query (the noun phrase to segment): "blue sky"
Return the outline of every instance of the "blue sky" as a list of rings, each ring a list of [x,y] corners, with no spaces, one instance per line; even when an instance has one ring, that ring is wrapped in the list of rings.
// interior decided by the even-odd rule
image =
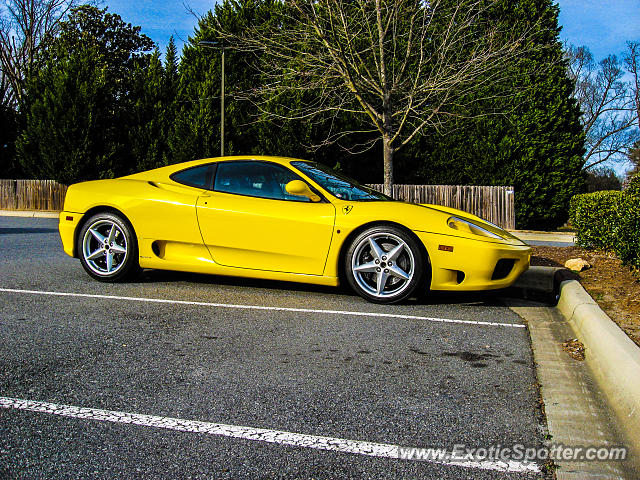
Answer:
[[[640,0],[559,0],[560,12],[559,22],[562,27],[561,40],[578,46],[586,45],[594,56],[594,60],[599,61],[611,54],[620,56],[626,49],[626,41],[640,41]],[[623,177],[631,164],[624,158],[621,163],[607,162],[606,166],[613,168],[619,176]]]
[[[131,23],[142,27],[142,31],[158,44],[162,53],[173,34],[180,53],[183,44],[191,36],[197,23],[196,19],[187,9],[186,5],[201,15],[205,13],[212,8],[215,2],[211,0],[176,0],[172,1],[162,0],[102,0],[99,5],[109,7],[109,12],[119,14],[125,22]]]
[[[560,22],[562,26],[561,39],[570,43],[588,46],[597,61],[611,54],[620,54],[625,48],[625,41],[630,40],[640,41],[640,0],[559,0],[560,12]],[[211,8],[215,0],[187,0],[183,1],[151,0],[106,0],[102,3],[109,7],[110,11],[120,14],[125,21],[142,26],[144,32],[160,45],[161,51],[165,48],[170,36],[174,35],[180,51],[184,41],[191,35],[196,24],[196,19],[186,10],[185,3],[201,15]]]
[[[562,26],[561,39],[577,46],[586,45],[592,52],[595,60],[600,60],[611,54],[620,55],[626,48],[625,41],[640,41],[640,0],[559,0],[560,12],[559,22]]]

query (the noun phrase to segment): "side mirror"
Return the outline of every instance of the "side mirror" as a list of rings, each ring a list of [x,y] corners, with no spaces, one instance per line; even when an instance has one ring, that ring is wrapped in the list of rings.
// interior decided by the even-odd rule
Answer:
[[[322,199],[318,195],[312,192],[308,185],[304,182],[300,180],[293,180],[286,184],[285,188],[288,194],[299,196],[303,196],[309,198],[313,202],[318,202]]]

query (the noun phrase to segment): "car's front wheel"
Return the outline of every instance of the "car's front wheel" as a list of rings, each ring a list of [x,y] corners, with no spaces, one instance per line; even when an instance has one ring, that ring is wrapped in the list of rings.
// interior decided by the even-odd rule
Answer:
[[[139,271],[137,242],[132,228],[121,216],[113,213],[104,212],[92,216],[84,224],[78,236],[78,242],[77,249],[82,265],[87,273],[95,279],[106,282],[114,282],[122,280]]]
[[[391,225],[372,227],[359,234],[351,243],[345,256],[344,270],[348,281],[353,290],[361,296],[372,302],[389,304],[399,302],[409,297],[423,282],[426,261],[423,252],[418,243],[408,232],[400,228]]]

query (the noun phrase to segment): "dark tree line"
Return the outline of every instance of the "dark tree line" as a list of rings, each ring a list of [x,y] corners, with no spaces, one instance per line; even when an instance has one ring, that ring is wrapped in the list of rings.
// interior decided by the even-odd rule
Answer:
[[[115,14],[92,6],[74,7],[49,42],[39,52],[25,78],[24,93],[17,109],[3,107],[0,128],[0,159],[3,171],[16,175],[56,179],[64,183],[122,175],[167,164],[220,154],[220,51],[201,47],[201,40],[226,42],[225,154],[271,154],[310,158],[338,168],[366,183],[382,183],[384,167],[382,147],[360,107],[346,97],[343,108],[325,108],[312,118],[292,114],[334,105],[337,97],[327,100],[327,91],[296,80],[309,74],[302,59],[292,56],[275,61],[268,50],[242,48],[231,41],[256,30],[266,32],[294,26],[290,8],[304,8],[304,1],[234,0],[222,2],[201,18],[180,56],[171,41],[163,59],[151,40]],[[396,183],[511,185],[515,186],[518,226],[551,227],[566,221],[568,199],[585,188],[583,135],[579,109],[572,97],[573,87],[558,39],[557,8],[550,0],[469,2],[491,7],[478,11],[465,34],[477,36],[477,44],[465,37],[446,61],[463,63],[479,52],[489,56],[503,48],[499,76],[493,68],[476,68],[473,75],[458,79],[460,88],[450,97],[439,96],[437,71],[431,72],[431,96],[421,103],[420,110],[402,109],[415,127],[423,116],[426,122],[393,156],[393,174]],[[448,16],[428,18],[414,9],[423,2],[387,2],[380,0],[332,3],[373,7],[372,13],[395,15],[394,37],[398,47],[408,48],[400,11],[382,7],[409,5],[421,26],[428,21],[432,36],[450,25],[457,1],[438,1]],[[420,46],[404,68],[434,69],[433,63],[420,63]],[[417,92],[403,77],[403,90],[397,101]],[[365,52],[368,46],[354,38],[353,52]],[[402,56],[397,54],[389,69],[403,68]],[[273,88],[278,69],[282,69],[282,88]],[[449,71],[441,80],[456,83],[455,72]],[[355,68],[375,67],[374,56]],[[334,76],[331,88],[341,88],[340,79]],[[425,49],[439,46],[421,39]],[[260,98],[252,95],[261,87]]]

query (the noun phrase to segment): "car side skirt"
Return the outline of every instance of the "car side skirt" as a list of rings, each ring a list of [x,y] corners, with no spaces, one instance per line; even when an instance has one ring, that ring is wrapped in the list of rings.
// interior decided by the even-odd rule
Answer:
[[[188,260],[173,261],[171,260],[165,260],[155,257],[140,257],[140,267],[147,268],[216,275],[248,278],[303,283],[328,286],[339,286],[339,281],[338,277],[330,277],[326,276],[301,274],[263,270],[239,268],[223,266],[213,262],[208,254],[208,251],[202,251],[203,255],[199,255]],[[183,247],[194,251],[200,246],[194,245]]]

